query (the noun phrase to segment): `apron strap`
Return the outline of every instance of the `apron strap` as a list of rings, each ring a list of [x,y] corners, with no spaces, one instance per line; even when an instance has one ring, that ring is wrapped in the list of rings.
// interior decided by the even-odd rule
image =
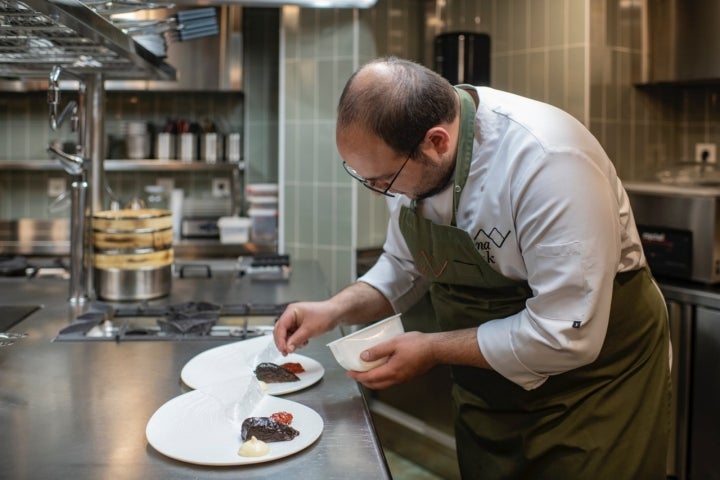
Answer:
[[[460,125],[455,170],[455,176],[453,190],[453,201],[452,220],[451,225],[456,226],[456,214],[459,203],[460,195],[465,185],[469,171],[471,162],[474,139],[474,120],[476,108],[475,103],[470,93],[463,89],[464,85],[454,87],[460,99]]]

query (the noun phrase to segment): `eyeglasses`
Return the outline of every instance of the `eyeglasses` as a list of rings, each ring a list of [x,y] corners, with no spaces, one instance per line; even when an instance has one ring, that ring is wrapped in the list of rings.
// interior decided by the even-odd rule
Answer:
[[[343,162],[343,166],[348,174],[367,188],[377,193],[390,197],[395,197],[395,194],[389,192],[398,177],[410,159],[412,158],[413,154],[421,142],[420,142],[409,154],[399,169],[392,178],[385,188],[380,188],[375,185],[375,180],[366,179],[366,178],[362,176],[344,161]]]

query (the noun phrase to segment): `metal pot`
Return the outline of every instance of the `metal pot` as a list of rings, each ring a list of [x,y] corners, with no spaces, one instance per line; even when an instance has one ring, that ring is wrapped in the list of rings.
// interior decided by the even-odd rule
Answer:
[[[111,269],[99,268],[94,268],[95,289],[98,296],[104,299],[114,301],[131,301],[146,300],[165,296],[170,293],[172,281],[172,265],[131,270],[115,268]]]

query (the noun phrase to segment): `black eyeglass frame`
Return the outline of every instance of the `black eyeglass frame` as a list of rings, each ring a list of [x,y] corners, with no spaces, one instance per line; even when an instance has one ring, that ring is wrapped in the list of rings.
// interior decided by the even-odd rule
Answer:
[[[372,191],[379,193],[388,197],[395,197],[395,194],[389,192],[398,177],[414,154],[417,149],[422,144],[423,138],[410,152],[401,166],[384,189],[379,188],[374,185],[374,181],[366,179],[360,175],[344,161],[342,164],[346,172],[353,178],[358,181],[364,186]]]

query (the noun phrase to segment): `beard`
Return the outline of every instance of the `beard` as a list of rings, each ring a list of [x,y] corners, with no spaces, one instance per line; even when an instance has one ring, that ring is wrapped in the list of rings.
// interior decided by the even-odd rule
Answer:
[[[455,161],[447,162],[441,162],[439,165],[431,160],[427,155],[421,154],[417,161],[421,162],[426,168],[425,174],[422,181],[417,187],[411,197],[416,200],[422,200],[436,195],[446,189],[453,179],[454,175],[455,165]]]

